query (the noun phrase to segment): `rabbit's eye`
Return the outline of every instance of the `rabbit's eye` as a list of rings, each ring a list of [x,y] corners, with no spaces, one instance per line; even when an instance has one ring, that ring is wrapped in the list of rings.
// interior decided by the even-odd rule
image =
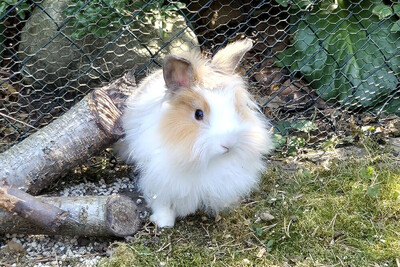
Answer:
[[[202,120],[204,115],[202,110],[201,109],[197,109],[195,112],[195,119],[198,120]]]

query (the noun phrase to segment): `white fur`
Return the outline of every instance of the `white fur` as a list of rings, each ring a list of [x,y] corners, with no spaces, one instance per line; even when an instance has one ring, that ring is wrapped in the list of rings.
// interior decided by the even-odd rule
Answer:
[[[169,106],[164,96],[167,90],[161,73],[154,73],[141,87],[142,92],[140,96],[128,100],[128,106],[123,118],[123,125],[126,135],[122,149],[128,161],[135,164],[141,173],[138,183],[139,188],[152,209],[151,220],[157,223],[159,227],[173,226],[176,217],[182,217],[201,209],[216,214],[220,211],[235,204],[240,198],[249,194],[257,185],[260,178],[260,174],[264,169],[263,154],[267,153],[273,146],[266,128],[266,121],[256,108],[255,104],[249,100],[248,105],[252,110],[253,121],[243,121],[236,112],[234,104],[236,87],[244,86],[242,79],[236,76],[228,81],[221,83],[221,88],[212,90],[197,89],[206,99],[211,109],[209,124],[202,126],[200,134],[194,145],[192,158],[183,158],[178,149],[170,151],[163,143],[159,128],[161,116]],[[230,148],[228,154],[222,145]]]

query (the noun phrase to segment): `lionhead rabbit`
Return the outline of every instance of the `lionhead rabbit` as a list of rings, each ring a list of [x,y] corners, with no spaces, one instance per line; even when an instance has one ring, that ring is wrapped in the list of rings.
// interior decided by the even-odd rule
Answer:
[[[141,173],[138,182],[139,189],[152,209],[151,220],[160,227],[173,226],[176,217],[182,217],[201,209],[214,214],[231,206],[257,186],[264,167],[263,156],[273,147],[267,128],[267,122],[257,108],[246,89],[247,85],[242,77],[234,73],[235,69],[244,55],[253,46],[250,39],[232,43],[222,49],[210,60],[202,58],[200,54],[192,52],[167,56],[164,61],[163,69],[155,72],[142,81],[139,87],[139,96],[130,98],[122,122],[126,135],[122,143],[122,155],[129,163],[134,163]]]

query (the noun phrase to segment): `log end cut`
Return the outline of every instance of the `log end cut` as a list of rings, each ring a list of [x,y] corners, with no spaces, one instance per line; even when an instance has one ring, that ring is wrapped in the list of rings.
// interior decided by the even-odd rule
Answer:
[[[139,197],[130,197],[122,195],[115,195],[109,197],[107,201],[106,206],[105,214],[106,224],[108,228],[114,235],[122,237],[131,236],[135,234],[139,229],[141,227],[143,218],[145,217],[146,211],[144,205],[144,200]]]

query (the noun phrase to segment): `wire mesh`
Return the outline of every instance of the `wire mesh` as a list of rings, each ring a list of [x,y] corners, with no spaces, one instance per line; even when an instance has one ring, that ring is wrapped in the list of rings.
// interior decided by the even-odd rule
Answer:
[[[251,92],[265,114],[274,125],[274,136],[277,147],[293,150],[309,145],[335,145],[338,141],[355,138],[358,125],[374,123],[392,135],[390,128],[398,128],[398,117],[400,113],[400,5],[394,1],[379,2],[374,0],[346,1],[279,0],[271,1],[213,0],[183,1],[73,0],[48,1],[9,0],[0,2],[0,152],[19,142],[64,113],[95,87],[121,76],[127,71],[136,66],[138,81],[151,69],[161,66],[162,58],[167,54],[200,47],[204,55],[211,56],[228,43],[246,37],[254,39],[254,48],[246,55],[240,71],[248,77]]]

